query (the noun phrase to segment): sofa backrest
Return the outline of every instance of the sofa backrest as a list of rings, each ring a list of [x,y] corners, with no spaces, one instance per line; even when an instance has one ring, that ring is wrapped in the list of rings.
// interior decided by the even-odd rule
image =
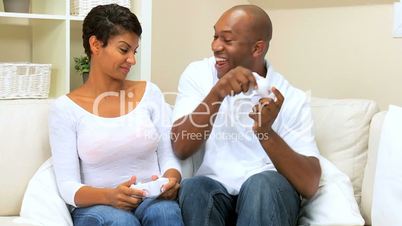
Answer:
[[[362,198],[366,199],[367,197],[362,197],[362,185],[367,161],[369,141],[370,127],[373,116],[380,111],[375,101],[358,99],[334,99],[312,98],[311,104],[314,124],[315,133],[317,144],[322,155],[332,162],[342,171],[350,177],[352,183],[356,200],[360,207]],[[367,217],[371,212],[362,213],[367,225],[372,221]]]
[[[378,106],[375,101],[358,99],[334,99],[312,98],[311,105],[314,123],[314,130],[317,144],[321,154],[336,165],[342,171],[350,177],[352,183],[356,200],[360,205],[362,184],[367,159],[369,130],[372,117],[379,111]]]
[[[383,117],[375,117],[370,129],[370,121],[378,110],[377,104],[373,101],[367,100],[355,100],[349,99],[343,100],[312,98],[312,109],[317,143],[322,154],[350,177],[353,184],[356,199],[359,204],[362,195],[362,213],[367,223],[371,222],[369,218],[371,207],[372,180],[375,168],[376,142],[374,138],[378,137]],[[0,100],[0,176],[1,180],[0,185],[0,216],[9,215],[18,215],[24,192],[29,180],[42,163],[50,157],[50,149],[48,139],[48,113],[49,103],[53,100]],[[183,177],[189,177],[195,172],[202,158],[202,152],[183,162]],[[377,131],[369,134],[374,140],[370,151],[366,174],[364,176],[368,152],[369,130]],[[362,193],[362,187],[363,175],[365,183],[369,185]]]
[[[29,180],[42,163],[50,157],[50,151],[48,137],[48,111],[50,100],[0,100],[0,194],[1,199],[0,204],[0,216],[15,215],[19,214],[20,208],[25,190]]]

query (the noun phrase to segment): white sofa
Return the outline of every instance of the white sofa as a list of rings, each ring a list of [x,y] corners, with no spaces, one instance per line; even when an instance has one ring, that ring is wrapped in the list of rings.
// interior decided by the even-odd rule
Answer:
[[[341,100],[312,98],[312,108],[317,142],[322,155],[334,163],[340,169],[349,176],[353,184],[355,196],[367,225],[371,225],[371,213],[372,191],[379,137],[383,120],[386,112],[380,112],[375,102],[367,100],[357,100],[349,99]],[[14,219],[19,215],[24,192],[30,179],[41,164],[50,157],[47,123],[48,111],[50,100],[0,100],[0,213],[0,226],[10,225],[25,225],[23,224],[15,224]],[[184,168],[187,175],[191,174],[191,165],[186,164]]]

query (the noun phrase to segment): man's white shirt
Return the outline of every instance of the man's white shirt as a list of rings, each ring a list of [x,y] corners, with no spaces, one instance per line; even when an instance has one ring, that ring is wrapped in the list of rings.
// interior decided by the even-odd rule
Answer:
[[[257,173],[268,170],[277,170],[262,147],[258,139],[252,130],[253,120],[247,116],[251,111],[253,106],[258,102],[259,96],[251,97],[241,93],[233,96],[227,96],[222,103],[208,138],[203,146],[205,153],[201,164],[196,174],[210,177],[222,183],[231,195],[237,195],[243,183],[251,176]],[[291,86],[288,82],[267,63],[267,75],[270,85],[275,87],[281,92],[285,99],[279,114],[271,128],[295,151],[306,156],[313,156],[318,157],[319,153],[313,133],[313,125],[308,94]],[[203,60],[191,63],[185,70],[180,79],[177,98],[173,114],[173,121],[191,113],[204,99],[218,80],[214,56]],[[197,139],[205,134],[191,135],[183,131],[178,135],[188,139]]]

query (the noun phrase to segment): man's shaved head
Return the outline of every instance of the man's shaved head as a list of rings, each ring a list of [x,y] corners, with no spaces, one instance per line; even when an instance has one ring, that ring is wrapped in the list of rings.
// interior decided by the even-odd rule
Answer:
[[[268,15],[264,10],[257,6],[253,5],[239,5],[231,8],[224,13],[222,17],[231,15],[229,16],[243,17],[242,19],[245,23],[246,28],[251,36],[256,40],[263,40],[269,42],[272,37],[272,24],[270,19]]]

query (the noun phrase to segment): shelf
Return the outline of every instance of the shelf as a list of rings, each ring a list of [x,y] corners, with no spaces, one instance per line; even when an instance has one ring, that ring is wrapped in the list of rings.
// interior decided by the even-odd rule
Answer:
[[[39,19],[58,20],[66,20],[66,17],[62,15],[58,15],[40,14],[22,13],[3,12],[0,12],[0,17],[7,18],[15,18],[34,19]]]
[[[75,72],[73,57],[84,55],[84,49],[82,45],[82,24],[85,16],[74,16],[70,15],[70,4],[72,0],[32,0],[30,13],[0,12],[0,61],[5,62],[31,62],[35,63],[52,64],[51,73],[51,84],[49,97],[54,98],[65,94],[82,85],[81,77]],[[132,6],[131,10],[137,15],[143,27],[149,29],[144,29],[137,57],[137,63],[128,75],[128,79],[150,80],[150,65],[152,14],[152,1],[146,0],[132,0]]]
[[[83,16],[71,16],[69,17],[71,21],[83,21],[85,17]]]

